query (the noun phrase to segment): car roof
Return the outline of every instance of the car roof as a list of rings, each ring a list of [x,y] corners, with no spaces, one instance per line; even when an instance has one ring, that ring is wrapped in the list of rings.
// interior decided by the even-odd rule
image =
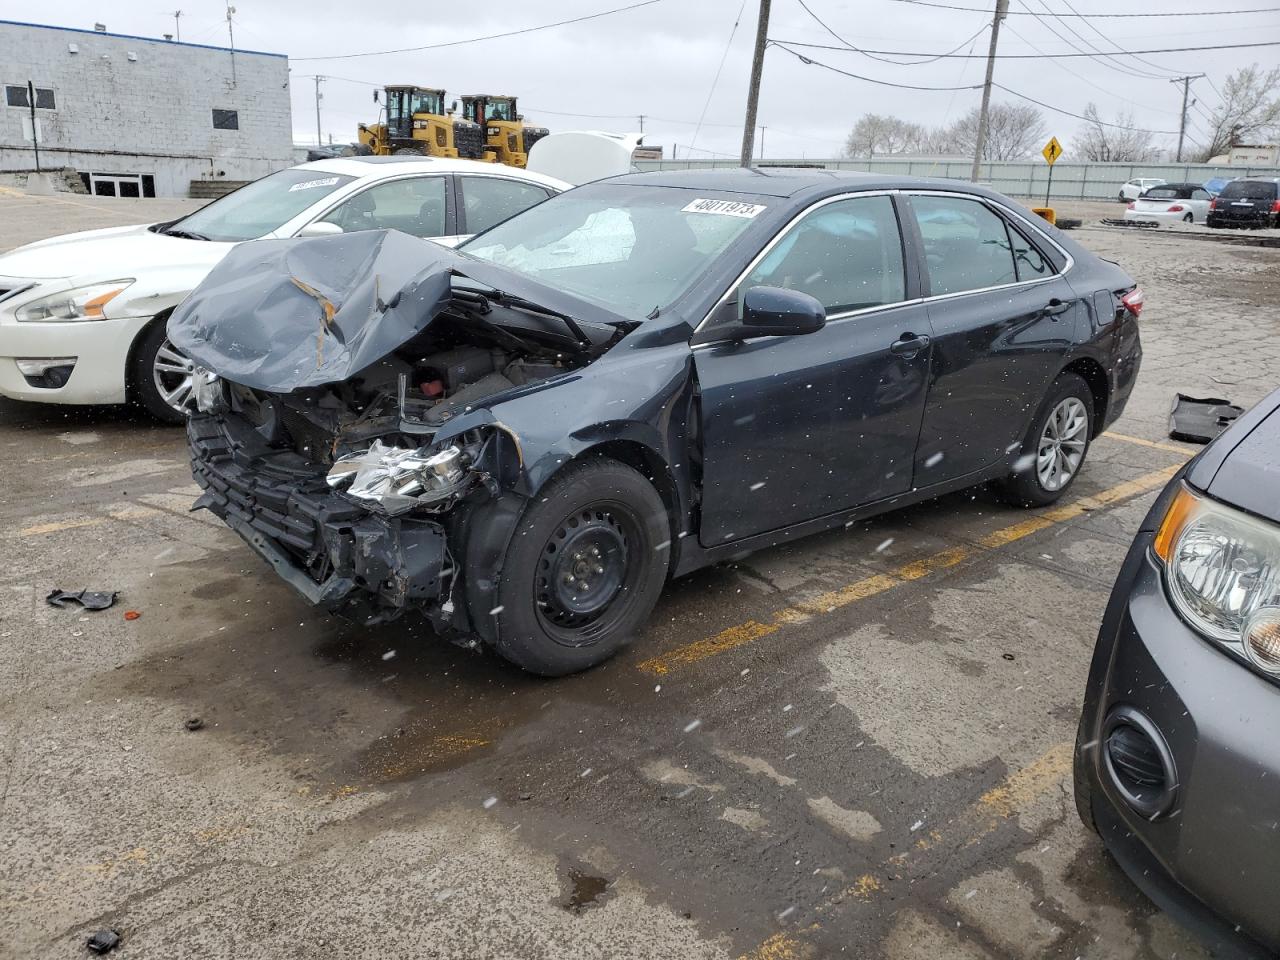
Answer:
[[[1166,182],[1156,185],[1151,189],[1201,189],[1204,184],[1189,182]]]
[[[484,174],[524,180],[552,187],[558,190],[568,189],[570,185],[558,179],[511,166],[470,160],[407,155],[387,156],[357,156],[322,159],[299,164],[297,168],[371,179],[411,173],[457,173]]]
[[[777,197],[792,197],[806,193],[826,190],[853,189],[907,189],[917,187],[979,193],[986,192],[966,182],[879,174],[856,171],[792,167],[733,167],[696,170],[667,170],[619,176],[609,179],[609,183],[661,186],[695,190],[743,193]]]

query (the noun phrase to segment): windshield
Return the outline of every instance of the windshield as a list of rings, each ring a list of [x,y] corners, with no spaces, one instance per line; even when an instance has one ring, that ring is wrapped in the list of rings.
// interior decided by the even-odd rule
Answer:
[[[579,188],[551,199],[504,222],[463,245],[463,252],[600,304],[625,317],[640,320],[676,301],[767,205],[737,194],[730,200],[695,196],[691,191],[666,188],[599,184]]]
[[[1241,199],[1264,200],[1274,199],[1277,195],[1277,184],[1261,181],[1232,181],[1224,186],[1220,196],[1227,199]]]
[[[164,229],[164,233],[193,235],[198,239],[235,242],[260,238],[274,231],[313,204],[356,178],[351,176],[329,173],[312,168],[292,168],[269,175],[215,201]]]

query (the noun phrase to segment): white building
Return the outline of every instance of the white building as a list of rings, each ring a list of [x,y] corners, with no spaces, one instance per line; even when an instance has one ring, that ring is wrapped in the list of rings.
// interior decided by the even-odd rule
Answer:
[[[35,128],[41,169],[75,168],[92,193],[113,196],[187,196],[193,181],[246,181],[293,163],[288,61],[286,56],[76,29],[0,20],[0,171],[33,171],[37,163],[28,83],[34,87]]]

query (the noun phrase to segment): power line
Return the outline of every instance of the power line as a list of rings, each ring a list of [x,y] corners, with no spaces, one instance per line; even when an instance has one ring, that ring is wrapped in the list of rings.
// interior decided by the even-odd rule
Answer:
[[[1126,53],[1116,41],[1109,37],[1096,26],[1087,15],[1080,14],[1069,0],[1062,0],[1069,11],[1081,18],[1084,24],[1104,41],[1123,53],[1127,56],[1132,56],[1138,61],[1158,71],[1166,77],[1176,72],[1135,55]],[[1041,5],[1048,9],[1047,2],[1040,0]],[[1053,15],[1061,20],[1061,15],[1056,12]],[[1066,20],[1061,21],[1067,26]]]
[[[326,56],[294,57],[289,59],[297,62],[306,61],[348,59],[397,53],[416,52],[457,46],[530,33],[599,18],[636,9],[661,2],[663,0],[642,0],[629,5],[558,21],[484,36],[413,47]]]
[[[770,40],[769,44],[777,47],[789,53],[807,65],[815,65],[838,74],[878,85],[902,89],[929,91],[944,91],[980,89],[983,84],[971,84],[959,86],[929,86],[897,83],[879,80],[843,70],[810,58],[792,49],[788,45],[791,41]],[[806,46],[840,50],[846,48],[841,48],[821,45],[796,43],[797,46]]]
[[[689,145],[691,149],[696,142],[708,108],[713,97],[743,12],[745,10],[746,0],[742,0],[716,71],[710,88]]]
[[[1116,129],[1129,130],[1158,135],[1176,135],[1178,131],[1155,130],[1112,123],[1074,113],[1054,106],[1021,93],[1001,84],[996,83],[992,85],[1011,95],[1040,106],[1053,112],[1091,123]]]
[[[1176,53],[1280,46],[1280,40],[1235,44],[1152,49],[1124,52],[1132,54]],[[859,50],[859,52],[906,56],[929,56],[939,59],[986,59],[986,54],[965,54],[953,53],[935,54],[920,52],[892,50]],[[1073,52],[1071,53],[997,54],[997,59],[1031,59],[1098,58],[1099,54],[1087,52]],[[784,44],[795,47],[853,52],[847,47],[799,41],[771,39],[769,43],[780,45]],[[940,89],[926,87],[918,89]]]
[[[1032,12],[1038,21],[1057,37],[1067,43],[1073,50],[1087,54],[1091,52],[1097,55],[1097,62],[1124,75],[1146,79],[1155,79],[1156,77],[1129,64],[1118,60],[1100,50],[1088,40],[1065,19],[1059,20],[1062,26],[1088,47],[1088,51],[1060,33],[1042,14]],[[1056,16],[1043,0],[1038,0],[1039,6],[1043,8],[1048,16]],[[1023,5],[1030,13],[1030,6]]]
[[[860,53],[872,59],[895,65],[921,65],[936,61],[942,57],[938,56],[912,61],[900,61],[878,56],[854,45],[838,34],[810,8],[804,0],[796,0],[809,16],[821,26],[827,33],[850,49]],[[972,36],[963,41],[948,53],[953,53],[963,48],[973,40],[988,29],[985,22]]]
[[[1197,16],[1221,16],[1279,12],[1280,7],[1229,10],[1223,11],[1179,11],[1132,13],[1062,14],[1063,17],[1093,18],[1155,18]],[[987,13],[985,8],[936,3],[931,0],[892,0],[892,2],[906,3],[941,9]],[[1028,12],[1011,11],[1011,15],[1035,15]]]

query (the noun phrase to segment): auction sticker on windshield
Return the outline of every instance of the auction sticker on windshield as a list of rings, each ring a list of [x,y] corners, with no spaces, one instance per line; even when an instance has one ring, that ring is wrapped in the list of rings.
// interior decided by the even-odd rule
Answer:
[[[724,200],[699,198],[682,208],[682,212],[688,212],[726,215],[747,218],[753,218],[766,209],[766,205]]]
[[[339,178],[335,176],[326,178],[311,180],[298,183],[290,186],[289,192],[294,192],[312,188],[332,186],[337,183]]]

